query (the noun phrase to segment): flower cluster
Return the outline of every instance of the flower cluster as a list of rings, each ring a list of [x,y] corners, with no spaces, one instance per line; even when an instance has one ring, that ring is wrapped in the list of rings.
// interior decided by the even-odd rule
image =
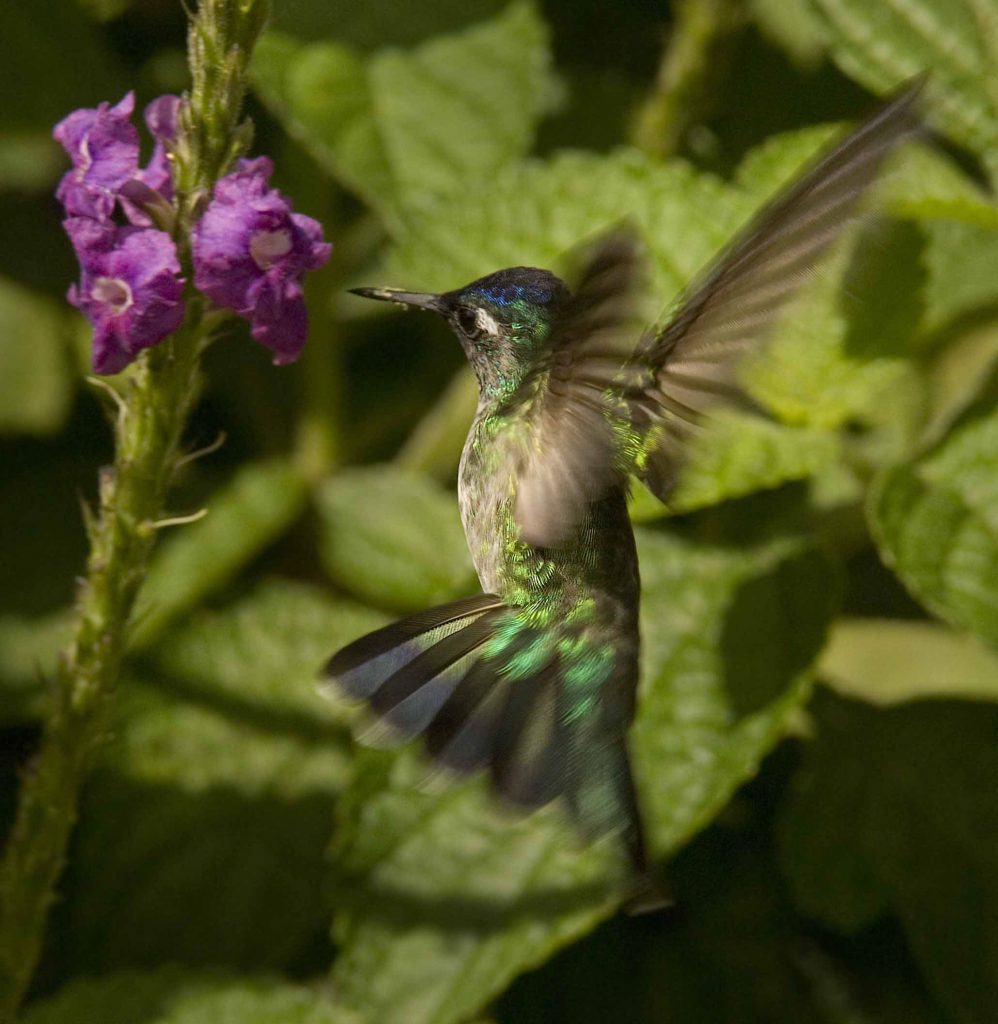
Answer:
[[[274,351],[274,363],[281,364],[295,360],[304,346],[307,330],[307,316],[300,282],[305,271],[320,268],[329,258],[332,246],[322,240],[322,227],[316,220],[293,212],[287,200],[267,184],[274,167],[268,157],[241,161],[238,170],[217,182],[210,204],[191,234],[196,287],[217,304],[230,309],[251,322],[253,337]]]
[[[73,166],[60,182],[56,194],[66,213],[64,225],[81,264],[81,281],[69,289],[68,299],[86,315],[94,327],[93,370],[102,374],[118,373],[144,349],[154,345],[181,326],[185,313],[181,268],[174,239],[161,227],[169,225],[174,188],[169,152],[176,139],[180,98],[164,95],[145,108],[144,121],[156,144],[147,166],[139,167],[139,133],[131,121],[135,98],[130,92],[116,105],[75,111],[56,126],[53,134],[70,156]],[[216,183],[214,193],[190,238],[195,284],[210,300],[250,321],[254,338],[272,350],[276,364],[294,361],[304,345],[308,324],[301,283],[304,272],[324,265],[332,248],[322,240],[322,228],[315,220],[293,212],[288,200],[267,184],[273,168],[268,159],[242,160],[234,172]]]

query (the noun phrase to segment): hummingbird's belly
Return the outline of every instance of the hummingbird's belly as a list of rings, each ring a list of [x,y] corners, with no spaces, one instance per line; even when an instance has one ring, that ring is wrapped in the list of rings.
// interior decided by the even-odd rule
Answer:
[[[637,558],[624,493],[618,489],[588,507],[574,538],[559,548],[537,548],[522,541],[513,514],[516,496],[516,477],[509,469],[494,465],[468,442],[461,463],[458,484],[460,510],[470,553],[483,590],[518,606],[547,598],[572,606],[581,598],[598,595],[628,609],[623,617],[636,619],[639,588]]]

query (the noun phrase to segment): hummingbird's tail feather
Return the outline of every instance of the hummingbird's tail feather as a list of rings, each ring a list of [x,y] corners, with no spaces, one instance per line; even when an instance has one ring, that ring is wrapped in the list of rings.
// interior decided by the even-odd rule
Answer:
[[[506,609],[504,603],[492,595],[478,595],[407,617],[360,638],[339,651],[327,663],[323,675],[351,696],[367,701],[377,716],[379,729],[365,739],[375,745],[402,742],[422,733],[434,719],[470,666],[479,647],[490,637],[493,620]]]
[[[542,806],[562,796],[584,835],[594,838],[613,831],[621,834],[638,875],[647,875],[648,864],[641,821],[627,753],[626,732],[631,717],[629,704],[614,704],[612,694],[629,692],[628,676],[635,671],[633,652],[609,649],[597,653],[585,644],[584,626],[561,619],[540,624],[523,609],[513,608],[487,594],[413,615],[355,641],[330,659],[324,675],[350,695],[366,700],[377,720],[362,741],[386,745],[425,734],[427,751],[442,768],[459,775],[487,768],[495,791],[514,806],[526,809]]]

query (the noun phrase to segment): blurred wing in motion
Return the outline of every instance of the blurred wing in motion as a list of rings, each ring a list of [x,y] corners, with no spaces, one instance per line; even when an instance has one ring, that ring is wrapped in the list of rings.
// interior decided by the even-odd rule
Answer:
[[[734,374],[742,358],[760,346],[791,299],[851,221],[886,157],[918,127],[917,106],[922,80],[907,87],[820,158],[784,192],[768,203],[685,294],[669,324],[638,339],[633,330],[633,298],[640,276],[636,246],[622,231],[613,232],[599,245],[572,298],[553,330],[550,359],[524,386],[531,405],[515,514],[524,540],[540,547],[556,546],[569,537],[587,505],[612,485],[624,486],[629,472],[641,477],[661,500],[667,497],[700,418],[714,407],[745,401]]]
[[[551,547],[570,536],[587,506],[627,474],[626,450],[611,427],[611,417],[626,425],[630,413],[622,401],[623,379],[641,329],[636,307],[645,272],[634,233],[621,227],[598,241],[570,299],[554,324],[547,358],[541,362],[513,400],[512,407],[520,416],[519,407],[528,406],[521,431],[511,434],[512,442],[520,445],[515,516],[524,540],[539,547]]]
[[[792,297],[807,280],[823,255],[850,223],[862,198],[874,181],[885,158],[918,126],[915,109],[922,85],[919,81],[888,103],[822,157],[786,191],[764,207],[730,247],[686,294],[674,318],[643,345],[638,357],[656,369],[656,379],[635,408],[635,421],[646,428],[656,421],[665,427],[657,445],[652,449],[642,475],[652,492],[664,500],[674,483],[682,446],[702,414],[717,405],[739,400],[734,372],[742,357],[763,341]]]

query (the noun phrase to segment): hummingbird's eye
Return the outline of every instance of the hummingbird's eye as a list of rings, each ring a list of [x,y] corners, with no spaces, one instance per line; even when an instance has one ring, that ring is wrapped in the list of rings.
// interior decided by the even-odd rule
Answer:
[[[469,307],[460,307],[457,311],[456,315],[458,324],[462,332],[469,336],[475,336],[478,332],[477,311]]]

